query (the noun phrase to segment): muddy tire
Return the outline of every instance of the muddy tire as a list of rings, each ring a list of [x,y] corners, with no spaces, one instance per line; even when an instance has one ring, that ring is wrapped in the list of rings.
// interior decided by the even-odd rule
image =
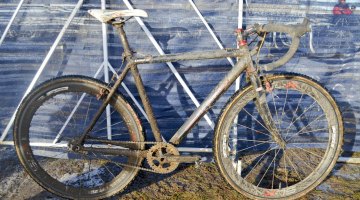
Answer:
[[[128,157],[102,154],[98,152],[88,152],[74,151],[69,148],[69,142],[80,136],[92,119],[103,100],[99,97],[100,91],[108,88],[104,83],[91,78],[79,76],[69,76],[58,78],[45,82],[32,91],[24,100],[17,113],[14,125],[14,139],[17,154],[22,164],[31,177],[45,189],[60,196],[71,199],[102,199],[116,194],[124,189],[134,178],[138,174],[138,169],[121,166],[121,162],[133,166],[140,166],[142,162],[141,158]],[[90,136],[95,138],[137,142],[144,141],[143,130],[138,117],[132,108],[121,95],[115,94],[109,103],[112,123],[110,129],[108,129],[105,111],[100,117],[91,131]],[[84,146],[96,148],[116,148],[116,147],[93,142],[85,141]],[[136,150],[144,149],[144,145],[137,144],[131,144],[128,148]]]

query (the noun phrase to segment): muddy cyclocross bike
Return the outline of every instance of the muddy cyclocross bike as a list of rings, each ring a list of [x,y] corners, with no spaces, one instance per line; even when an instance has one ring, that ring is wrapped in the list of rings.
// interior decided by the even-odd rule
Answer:
[[[82,76],[67,76],[52,79],[41,84],[26,97],[18,110],[14,126],[14,139],[18,156],[22,164],[33,179],[47,190],[60,196],[73,199],[100,199],[115,195],[125,189],[132,181],[140,170],[162,173],[169,173],[175,170],[180,163],[195,163],[201,159],[198,155],[181,155],[176,147],[191,129],[242,73],[246,72],[248,85],[234,94],[223,108],[216,124],[213,143],[214,158],[220,174],[234,189],[248,197],[256,199],[291,199],[300,197],[313,189],[325,179],[332,169],[339,155],[343,137],[343,124],[340,111],[334,99],[322,85],[306,76],[295,74],[262,74],[262,70],[269,71],[286,63],[296,52],[302,35],[309,31],[309,25],[306,19],[300,24],[288,25],[275,24],[255,25],[248,29],[235,31],[239,48],[156,56],[137,57],[130,48],[124,29],[125,22],[132,17],[147,17],[147,13],[142,10],[111,11],[107,10],[90,10],[89,13],[102,22],[111,24],[118,30],[124,51],[123,56],[126,65],[111,86],[98,80]],[[238,58],[238,62],[225,76],[178,130],[168,142],[163,140],[142,82],[137,66],[141,64],[171,62],[188,60],[219,59],[228,57]],[[134,109],[117,90],[129,70],[133,76],[135,84],[149,120],[155,141],[145,141],[142,124]],[[284,32],[292,36],[292,43],[286,54],[278,60],[271,63],[260,65],[256,58],[268,32]],[[105,110],[108,105],[111,110],[112,134],[110,139],[106,132],[107,127]],[[251,49],[246,41],[249,35],[256,35],[260,38]],[[147,164],[142,166],[144,159]]]

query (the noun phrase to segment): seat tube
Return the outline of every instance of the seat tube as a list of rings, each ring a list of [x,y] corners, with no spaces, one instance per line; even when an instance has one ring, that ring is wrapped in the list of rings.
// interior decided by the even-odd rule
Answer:
[[[132,63],[130,65],[131,74],[133,75],[137,89],[146,113],[149,120],[150,126],[152,130],[154,137],[157,142],[163,142],[157,122],[154,116],[153,110],[150,103],[149,99],[145,91],[145,89],[140,75],[136,64],[134,64],[134,60],[132,58],[133,54],[131,50],[123,27],[124,27],[124,22],[122,22],[120,23],[113,24],[115,28],[119,31],[120,40],[124,49],[124,54],[125,58],[128,63]]]
[[[153,113],[153,109],[152,108],[149,100],[144,87],[141,77],[138,70],[137,65],[133,65],[131,68],[131,72],[134,78],[137,89],[146,113],[150,123],[150,126],[151,128],[156,141],[159,142],[163,142],[158,125]]]

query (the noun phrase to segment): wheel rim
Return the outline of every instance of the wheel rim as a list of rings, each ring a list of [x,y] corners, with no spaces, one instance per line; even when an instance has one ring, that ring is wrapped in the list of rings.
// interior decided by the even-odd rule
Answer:
[[[234,106],[225,108],[225,112],[233,116],[225,122],[220,129],[226,133],[219,143],[220,170],[228,176],[227,180],[241,192],[253,198],[282,198],[292,196],[304,191],[318,183],[323,178],[322,174],[327,173],[334,160],[328,158],[334,156],[339,148],[334,148],[338,142],[338,138],[334,132],[338,131],[336,114],[332,107],[331,103],[327,101],[320,106],[318,102],[323,102],[327,98],[322,94],[311,89],[306,83],[299,80],[291,80],[284,78],[273,82],[272,86],[277,89],[267,95],[269,107],[279,130],[286,130],[280,132],[287,143],[287,149],[282,149],[271,139],[265,125],[261,125],[262,121],[257,112],[250,109],[255,107],[254,103],[246,105],[248,103],[238,101]],[[256,95],[249,88],[243,94],[241,98],[250,102]],[[298,113],[299,118],[289,115],[285,110],[291,110],[291,114]],[[280,104],[280,99],[289,99]],[[282,89],[283,93],[276,93],[278,89]],[[301,104],[307,103],[308,110]],[[301,129],[301,122],[307,124]],[[302,91],[295,95],[294,91]],[[304,91],[311,95],[305,96]],[[241,110],[239,115],[234,114]],[[224,120],[223,114],[220,120]],[[321,121],[321,117],[327,120]],[[236,119],[237,125],[233,123]]]
[[[126,186],[133,178],[138,170],[121,166],[120,163],[126,163],[132,165],[139,165],[142,159],[129,158],[118,156],[106,156],[91,151],[87,154],[79,152],[72,152],[67,148],[68,142],[75,136],[81,134],[81,131],[91,120],[101,102],[96,96],[99,86],[86,87],[82,84],[67,84],[63,87],[59,86],[52,88],[48,88],[40,93],[32,99],[36,99],[23,109],[25,116],[21,116],[23,121],[32,121],[27,124],[23,124],[19,129],[20,145],[19,143],[22,160],[32,177],[44,187],[53,192],[62,196],[74,198],[95,198],[105,194],[106,196],[112,195]],[[118,113],[127,111],[124,105],[115,105],[115,97],[111,102],[111,118],[117,120],[111,125],[112,136],[112,140],[135,141],[143,140],[140,136],[141,131],[130,125],[124,121],[132,121],[127,115],[125,119]],[[106,139],[106,117],[104,112],[89,135],[102,139]],[[97,143],[84,143],[89,147],[110,148],[112,147]],[[69,118],[70,113],[72,116],[64,129],[64,124]],[[140,148],[140,147],[134,144],[134,148]],[[49,122],[44,126],[45,120]],[[84,87],[87,94],[83,93]],[[129,132],[132,133],[130,137]]]

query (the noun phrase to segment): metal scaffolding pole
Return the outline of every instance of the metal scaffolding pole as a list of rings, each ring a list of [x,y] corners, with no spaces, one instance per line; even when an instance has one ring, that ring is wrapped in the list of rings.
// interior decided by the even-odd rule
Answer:
[[[3,33],[1,38],[0,39],[0,46],[1,46],[7,34],[10,29],[10,28],[14,21],[24,1],[25,0],[21,0],[18,5],[8,24],[5,29]]]
[[[216,36],[214,32],[209,25],[197,7],[194,3],[193,0],[189,0],[189,2],[201,20],[213,38],[220,49],[224,49],[223,45],[221,43],[217,37]],[[235,64],[234,63],[232,59],[228,57],[227,59],[232,66],[233,68]]]
[[[105,23],[102,23],[102,30],[103,48],[103,56],[104,74],[104,81],[107,83],[109,83],[109,70],[108,51],[108,47],[107,28]],[[107,127],[107,136],[110,141],[112,137],[111,120],[111,115],[110,106],[109,104],[106,108],[106,113]],[[101,9],[105,10],[106,8],[106,0],[101,0]]]
[[[82,5],[83,4],[83,0],[79,0],[69,17],[66,22],[50,49],[46,56],[37,72],[34,77],[32,81],[25,92],[21,100],[7,125],[0,138],[0,143],[5,140],[6,137],[15,119],[16,113],[21,103],[28,93],[32,90],[40,76],[51,57],[62,38],[65,32],[69,26],[71,22]]]

